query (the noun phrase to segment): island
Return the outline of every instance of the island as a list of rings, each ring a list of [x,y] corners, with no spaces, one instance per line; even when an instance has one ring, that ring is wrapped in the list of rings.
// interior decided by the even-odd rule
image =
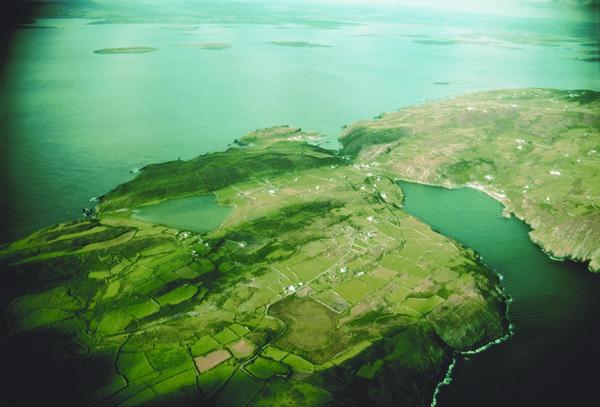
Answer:
[[[199,48],[203,50],[224,50],[232,47],[232,44],[223,42],[195,42],[191,43],[183,43],[173,44],[177,47],[182,47]]]
[[[443,46],[454,45],[458,44],[456,40],[444,40],[424,39],[419,39],[411,41],[414,43],[424,45],[441,45]]]
[[[505,316],[507,300],[497,275],[483,265],[477,254],[405,212],[399,179],[450,187],[467,186],[484,191],[532,226],[532,238],[554,255],[590,262],[590,269],[598,270],[600,161],[598,154],[598,92],[525,89],[479,93],[411,107],[348,126],[340,138],[342,149],[333,152],[314,144],[318,135],[284,125],[250,132],[227,150],[143,167],[132,179],[100,197],[91,217],[49,227],[0,248],[3,360],[8,371],[5,400],[21,405],[38,401],[78,405],[293,405],[372,405],[429,406],[456,353],[474,351],[506,337],[510,326]]]
[[[95,54],[137,54],[153,52],[158,51],[158,49],[153,47],[143,47],[139,46],[137,47],[131,47],[111,48],[107,48],[99,49],[94,51]]]
[[[290,47],[303,48],[326,48],[331,47],[331,45],[327,45],[307,42],[303,41],[272,41],[267,43],[274,45]]]

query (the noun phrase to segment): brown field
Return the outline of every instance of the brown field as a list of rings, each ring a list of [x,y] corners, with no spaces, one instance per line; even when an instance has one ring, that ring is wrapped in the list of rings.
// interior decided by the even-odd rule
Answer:
[[[210,370],[216,366],[230,358],[231,354],[225,350],[218,350],[208,354],[204,356],[194,358],[195,363],[199,372],[203,373]]]
[[[242,358],[251,355],[254,351],[254,345],[250,342],[242,338],[238,341],[229,346],[230,350],[236,358]]]

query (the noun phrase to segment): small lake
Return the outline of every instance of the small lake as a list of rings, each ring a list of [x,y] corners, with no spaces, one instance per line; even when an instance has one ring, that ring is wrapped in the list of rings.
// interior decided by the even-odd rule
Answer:
[[[598,405],[599,395],[595,371],[600,360],[600,325],[597,320],[600,313],[600,276],[588,272],[585,266],[567,261],[563,262],[553,261],[529,240],[529,227],[514,217],[508,219],[501,217],[502,205],[479,191],[464,188],[453,190],[404,182],[399,182],[405,196],[405,210],[429,224],[435,230],[477,251],[486,265],[503,276],[502,285],[513,300],[509,307],[508,316],[513,325],[514,335],[507,341],[478,354],[459,358],[452,376],[452,384],[442,387],[438,400],[438,406],[568,406]]]
[[[187,230],[195,232],[204,233],[213,230],[222,224],[232,211],[230,207],[220,206],[217,202],[215,196],[211,195],[202,195],[168,200],[157,204],[141,207],[134,210],[132,215],[135,219],[167,226],[182,230]]]

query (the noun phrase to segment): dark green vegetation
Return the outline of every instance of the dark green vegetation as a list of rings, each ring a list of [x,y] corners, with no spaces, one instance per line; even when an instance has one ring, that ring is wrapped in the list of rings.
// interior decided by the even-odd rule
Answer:
[[[374,165],[387,176],[448,187],[468,186],[485,192],[504,204],[507,213],[512,212],[532,227],[531,238],[554,256],[589,262],[589,268],[596,272],[600,266],[600,93],[591,91],[562,91],[543,89],[524,89],[480,93],[404,109],[398,112],[386,114],[377,120],[361,122],[348,128],[341,139],[344,148],[355,154],[359,151],[357,161]],[[403,136],[396,139],[381,136],[401,132]],[[359,131],[361,138],[354,137]]]
[[[342,153],[354,157],[362,150],[370,146],[391,143],[401,139],[409,134],[407,130],[402,128],[382,129],[377,129],[367,128],[360,126],[353,126],[351,130],[347,131],[344,135]]]
[[[266,178],[291,171],[297,171],[314,167],[340,164],[341,159],[318,147],[299,143],[276,142],[267,149],[231,149],[226,152],[210,153],[188,161],[174,161],[146,166],[135,180],[120,185],[108,194],[99,207],[99,212],[121,208],[129,208],[146,203],[179,197],[202,194],[219,190],[232,185],[254,179]],[[251,143],[254,139],[250,137],[246,142]]]
[[[122,48],[107,48],[99,49],[94,51],[95,54],[137,54],[158,51],[158,48],[148,47],[124,47]]]
[[[31,405],[35,403],[125,405],[214,403],[218,405],[366,405],[428,405],[436,383],[443,375],[453,351],[472,349],[505,334],[504,299],[495,277],[477,261],[473,253],[437,233],[401,210],[402,194],[396,184],[373,167],[306,143],[315,136],[285,126],[257,131],[237,141],[242,146],[188,160],[146,166],[135,179],[114,189],[100,200],[94,220],[77,221],[48,228],[2,248],[0,255],[3,318],[1,360],[8,372],[5,398],[9,404]],[[203,234],[145,222],[130,216],[142,206],[213,193],[221,204],[235,208],[221,227]]]

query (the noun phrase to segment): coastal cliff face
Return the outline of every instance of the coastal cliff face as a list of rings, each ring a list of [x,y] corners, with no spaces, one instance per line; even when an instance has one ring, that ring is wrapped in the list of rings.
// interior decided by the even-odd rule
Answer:
[[[210,402],[220,405],[429,405],[436,383],[443,377],[453,352],[473,349],[506,334],[505,299],[495,275],[479,263],[474,253],[434,231],[402,210],[402,191],[384,172],[307,143],[316,137],[284,126],[254,132],[240,140],[238,147],[188,160],[146,166],[134,180],[119,186],[102,198],[96,210],[96,218],[56,225],[0,249],[0,284],[3,315],[1,361],[10,372],[5,399],[17,405],[41,401],[64,404],[136,405]],[[232,212],[220,227],[203,234],[134,219],[136,209],[193,196],[212,194]]]
[[[357,162],[368,163],[392,177],[452,188],[466,186],[482,190],[504,204],[507,210],[531,226],[531,239],[553,256],[587,262],[591,271],[600,271],[600,93],[580,90],[564,91],[541,89],[519,89],[478,93],[400,110],[394,113],[387,113],[374,120],[359,122],[347,128],[340,140],[344,147],[342,152],[356,157]]]

